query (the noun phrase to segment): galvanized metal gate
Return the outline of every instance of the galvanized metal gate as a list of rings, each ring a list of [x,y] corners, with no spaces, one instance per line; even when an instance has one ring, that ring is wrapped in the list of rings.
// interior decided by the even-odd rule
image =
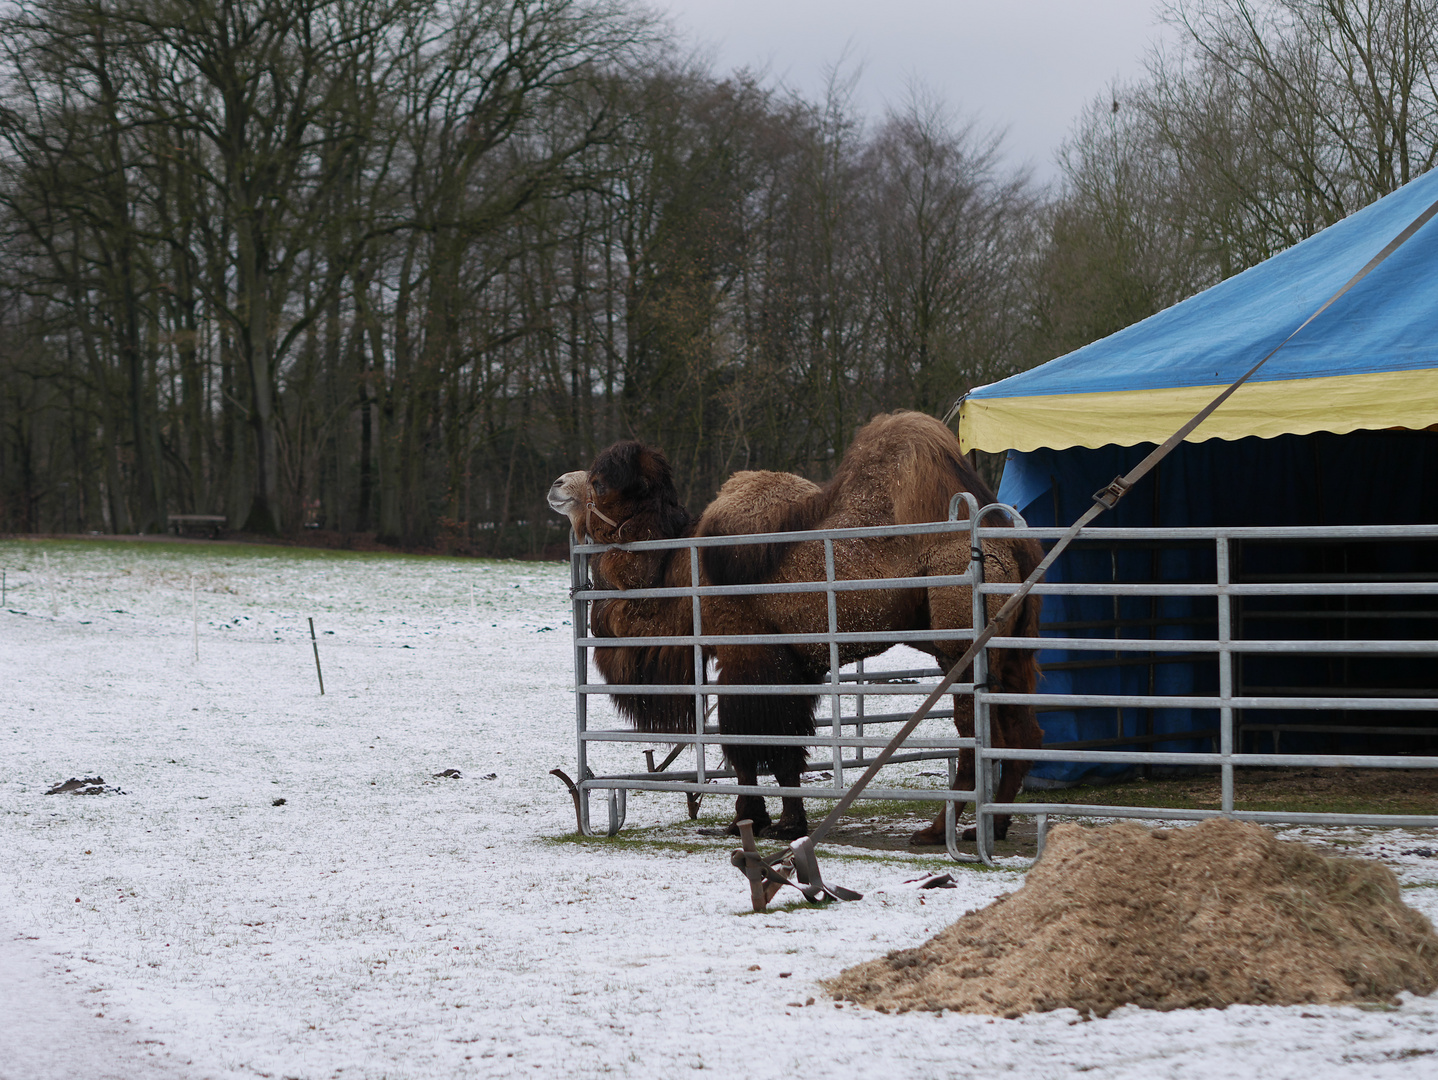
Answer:
[[[992,862],[992,818],[1000,814],[1037,816],[1041,849],[1049,816],[1194,820],[1220,815],[1257,822],[1438,827],[1438,816],[1277,812],[1234,809],[1234,768],[1288,766],[1438,769],[1438,754],[1412,752],[1414,740],[1438,747],[1438,566],[1397,575],[1235,580],[1235,556],[1247,544],[1426,544],[1438,552],[1438,526],[1358,526],[1341,528],[1218,528],[1084,529],[1083,541],[1125,547],[1181,544],[1213,551],[1211,581],[1068,581],[1039,584],[1036,593],[1111,598],[1117,607],[1126,598],[1190,597],[1212,605],[1212,619],[1188,620],[1177,635],[1172,620],[1113,620],[1108,636],[1083,636],[1070,627],[1047,628],[1041,639],[995,637],[986,648],[1065,650],[1125,664],[1173,662],[1173,656],[1207,658],[1216,668],[1216,688],[1206,693],[1008,694],[986,689],[986,652],[979,652],[972,682],[954,684],[953,693],[973,696],[975,736],[969,740],[933,725],[910,739],[892,764],[945,761],[947,788],[869,787],[860,797],[948,805],[947,847],[953,858],[966,858],[955,842],[955,804],[974,802],[978,825],[977,857]],[[629,599],[689,597],[693,608],[693,633],[681,637],[601,638],[589,636],[589,603],[615,594],[589,587],[588,559],[606,546],[573,544],[572,569],[579,825],[593,835],[588,797],[596,790],[608,795],[608,835],[622,828],[629,790],[667,791],[689,795],[691,812],[699,795],[754,795],[836,799],[886,741],[885,726],[906,721],[910,712],[873,711],[869,698],[923,697],[942,674],[934,668],[839,670],[839,645],[848,642],[902,643],[929,640],[973,640],[973,629],[867,633],[840,632],[835,598],[845,591],[960,585],[972,588],[975,625],[982,626],[988,596],[1015,593],[1019,585],[983,581],[983,560],[971,558],[966,573],[945,577],[849,580],[835,578],[833,543],[854,538],[925,533],[968,533],[970,551],[984,539],[1029,538],[1052,542],[1065,530],[1028,528],[1009,507],[983,507],[966,495],[954,497],[947,522],[910,526],[651,541],[623,546],[630,550],[684,549],[697,582],[700,546],[807,541],[824,543],[827,580],[795,584],[636,589],[625,591]],[[722,694],[815,694],[815,685],[718,686],[706,681],[705,645],[827,643],[832,660],[829,680],[817,690],[829,705],[811,738],[721,735],[708,719],[710,699]],[[1221,800],[1216,809],[993,802],[994,772],[1004,759],[1108,763],[1137,766],[1210,766],[1221,772]],[[988,710],[1006,702],[1044,709],[1213,710],[1218,723],[1200,732],[1118,733],[1112,738],[1033,750],[993,747]],[[1419,660],[1432,673],[1407,690],[1325,693],[1306,686],[1279,694],[1241,685],[1245,657],[1273,656],[1334,658],[1397,657]],[[700,598],[774,592],[824,592],[829,614],[827,631],[796,635],[703,635]],[[1244,604],[1318,597],[1367,606],[1343,625],[1378,626],[1385,615],[1418,635],[1398,638],[1371,633],[1324,639],[1245,635]],[[822,780],[800,788],[736,785],[732,771],[706,761],[706,748],[721,744],[806,745],[827,751],[827,760],[809,766]],[[693,647],[695,683],[669,686],[614,686],[590,681],[590,649],[639,644]],[[613,693],[694,693],[696,725],[693,734],[659,736],[590,723],[589,697]],[[1243,733],[1360,735],[1368,740],[1398,736],[1409,740],[1407,753],[1245,753]],[[644,771],[592,772],[590,750],[600,744],[652,744],[675,743],[675,750],[657,767],[649,750]],[[1243,723],[1249,710],[1312,714],[1317,723]],[[975,772],[966,788],[955,789],[955,759],[966,746],[975,749]],[[1161,751],[1152,746],[1209,738],[1210,752]],[[1332,723],[1332,714],[1355,709],[1371,717],[1365,724]],[[1018,528],[980,524],[997,510],[1018,521]],[[695,754],[693,769],[667,769],[690,746]],[[1400,723],[1374,725],[1371,713],[1397,714]],[[952,709],[928,714],[948,726]]]
[[[1315,580],[1299,575],[1274,575],[1268,580],[1234,580],[1235,555],[1244,545],[1285,543],[1301,545],[1422,543],[1431,547],[1438,538],[1438,526],[1352,526],[1348,527],[1281,527],[1084,529],[1085,540],[1121,545],[1186,543],[1210,546],[1214,556],[1211,582],[1060,582],[1037,585],[1035,593],[1124,597],[1186,596],[1213,600],[1213,632],[1174,638],[1126,634],[1109,637],[1079,637],[1048,631],[1042,641],[1042,648],[1113,653],[1116,659],[1181,651],[1211,656],[1217,668],[1216,692],[1187,695],[978,694],[978,700],[986,704],[1023,701],[1041,709],[1058,707],[1217,710],[1218,721],[1211,752],[1178,752],[1073,746],[1024,752],[981,746],[979,762],[1014,758],[1140,765],[1217,767],[1221,777],[1220,807],[1211,809],[1055,803],[988,804],[979,808],[981,814],[1012,813],[1038,816],[1041,847],[1047,816],[1195,820],[1217,816],[1264,823],[1438,827],[1438,815],[1359,814],[1239,810],[1234,807],[1234,769],[1271,767],[1438,768],[1438,757],[1430,753],[1260,753],[1240,746],[1244,730],[1300,734],[1359,735],[1367,742],[1397,736],[1433,749],[1438,731],[1438,577],[1433,564],[1409,574],[1341,575]],[[1237,686],[1236,672],[1245,658],[1260,656],[1339,658],[1392,657],[1420,659],[1425,667],[1418,685],[1379,692],[1325,692],[1315,687],[1294,687],[1284,694]],[[1257,637],[1243,633],[1241,605],[1259,598],[1269,602],[1314,597],[1362,601],[1368,609],[1361,615],[1371,626],[1386,618],[1422,629],[1422,637],[1395,637],[1370,632],[1341,638]],[[1332,723],[1331,715],[1352,710],[1389,713],[1418,722],[1390,725]],[[1324,723],[1243,724],[1244,713],[1255,710],[1310,714]],[[1182,742],[1184,735],[1115,737],[1111,743]],[[1053,540],[1064,529],[1025,529],[1036,540]],[[1013,587],[991,583],[980,588],[989,593],[1013,592]],[[991,647],[1019,647],[1017,640],[994,638]]]
[[[973,628],[874,632],[842,632],[838,626],[837,597],[843,592],[905,588],[970,587],[982,582],[983,560],[972,558],[970,519],[978,520],[1008,507],[980,507],[972,496],[962,493],[952,499],[948,521],[914,525],[649,541],[618,546],[634,551],[680,549],[688,553],[692,581],[699,581],[699,549],[707,546],[814,541],[824,545],[826,580],[805,583],[630,589],[623,594],[630,600],[689,598],[693,612],[693,633],[678,637],[606,638],[589,636],[589,603],[615,595],[589,586],[588,559],[608,546],[575,543],[571,556],[576,694],[578,816],[582,831],[592,834],[588,793],[602,789],[608,796],[607,834],[616,833],[625,820],[627,790],[673,791],[691,795],[839,798],[877,750],[889,742],[884,727],[907,720],[911,712],[874,711],[867,699],[923,698],[941,677],[936,667],[876,671],[861,664],[842,672],[838,660],[841,644],[871,642],[890,645],[939,640],[973,640]],[[834,544],[848,539],[958,532],[971,557],[963,574],[909,578],[841,579],[835,575]],[[703,648],[729,644],[817,644],[828,645],[831,661],[828,681],[821,685],[716,685],[707,681]],[[702,633],[701,598],[820,591],[827,596],[828,627],[822,632],[799,634],[712,635]],[[709,722],[710,699],[726,694],[815,695],[828,701],[827,714],[817,716],[814,737],[720,735],[716,724]],[[681,645],[694,649],[694,683],[679,685],[612,685],[590,681],[589,650],[626,645]],[[658,736],[615,727],[597,728],[590,722],[589,697],[613,693],[682,693],[695,695],[695,731],[691,734]],[[807,772],[824,778],[800,788],[737,785],[732,770],[706,762],[706,748],[725,744],[805,746],[828,753],[826,761],[810,762]],[[975,799],[973,788],[954,790],[954,762],[961,749],[975,747],[975,738],[958,738],[950,725],[947,732],[925,731],[910,739],[892,764],[942,760],[947,766],[946,788],[870,787],[861,797],[946,804],[951,808]],[[658,741],[695,749],[693,770],[666,770],[676,757],[673,753],[655,770],[650,750],[644,771],[596,774],[590,767],[591,746],[606,743],[654,744]],[[948,849],[959,859],[952,812],[948,816]],[[934,709],[928,717],[951,725],[953,709]],[[973,682],[954,684],[954,693],[972,694]],[[984,657],[979,657],[974,678],[984,679]],[[974,608],[980,610],[985,596],[974,589]]]

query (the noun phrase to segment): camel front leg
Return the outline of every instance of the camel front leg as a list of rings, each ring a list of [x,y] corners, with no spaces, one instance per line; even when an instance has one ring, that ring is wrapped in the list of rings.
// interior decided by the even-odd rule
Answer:
[[[771,828],[768,835],[787,841],[792,841],[808,834],[808,824],[803,797],[782,797],[782,810],[780,819]],[[779,786],[797,788],[801,786],[801,776],[804,757],[803,752],[797,748],[774,763],[774,776]]]
[[[758,835],[771,826],[771,819],[763,798],[759,796],[742,794],[736,797],[734,821],[725,830],[730,835],[739,836],[738,822],[747,819],[752,821],[754,834]],[[741,786],[755,786],[758,781],[757,770],[750,759],[753,755],[746,755],[742,752],[751,748],[735,747],[729,757],[736,773],[736,783]]]
[[[956,730],[960,737],[972,737],[974,732],[973,699],[971,695],[957,695],[953,696]],[[931,845],[943,845],[945,841],[945,810],[941,809],[929,825],[911,835],[909,843],[916,846]],[[974,751],[966,748],[960,751],[957,762],[953,790],[972,789],[974,774]],[[975,840],[974,830],[970,829],[961,834],[961,839]],[[956,808],[956,812],[962,812],[962,806]]]

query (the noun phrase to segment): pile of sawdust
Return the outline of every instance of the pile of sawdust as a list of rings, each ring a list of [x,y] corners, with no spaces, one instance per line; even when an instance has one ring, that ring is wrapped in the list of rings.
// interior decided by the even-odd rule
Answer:
[[[1061,825],[1051,832],[1044,856],[1030,872],[1023,888],[962,919],[919,948],[900,950],[849,969],[824,984],[831,995],[886,1011],[951,1010],[1008,1016],[1067,1007],[1101,1016],[1126,1003],[1157,1009],[1222,1007],[1235,1003],[1290,1004],[1392,999],[1402,989],[1425,995],[1438,988],[1438,936],[1427,919],[1401,902],[1397,878],[1380,863],[1322,856],[1302,843],[1282,841],[1255,825],[1214,818],[1194,827],[1165,831],[1124,824],[1101,828]]]

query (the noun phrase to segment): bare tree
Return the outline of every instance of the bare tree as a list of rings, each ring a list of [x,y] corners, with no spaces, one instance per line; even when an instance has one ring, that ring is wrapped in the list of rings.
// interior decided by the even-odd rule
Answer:
[[[876,307],[884,319],[883,371],[889,399],[906,400],[921,409],[938,411],[973,386],[1013,371],[1017,347],[1017,267],[1024,256],[1024,225],[1036,208],[1024,174],[1005,174],[1000,163],[1001,137],[980,132],[975,123],[958,124],[938,100],[917,91],[901,111],[890,113],[868,149],[867,169],[873,234],[871,253]]]
[[[1140,104],[1181,174],[1190,178],[1204,239],[1229,274],[1255,263],[1338,220],[1430,169],[1438,158],[1438,5],[1429,0],[1180,0],[1167,9],[1168,19],[1184,34],[1177,54],[1155,56]]]
[[[320,525],[415,546],[534,553],[562,536],[541,502],[546,480],[624,434],[664,444],[690,502],[701,503],[736,466],[827,473],[858,425],[879,409],[941,407],[967,386],[1013,371],[1037,306],[1028,291],[1038,215],[1026,182],[1000,168],[996,143],[919,100],[867,130],[840,75],[816,102],[741,73],[725,79],[667,49],[643,11],[605,0],[36,0],[0,14],[0,225],[0,302],[9,329],[0,352],[0,521],[124,529],[162,527],[166,511],[219,509],[256,532]]]
[[[1030,290],[1035,299],[1028,351],[1034,361],[1044,361],[1114,332],[1192,294],[1223,276],[1199,233],[1204,216],[1215,213],[1204,192],[1196,192],[1164,140],[1155,131],[1136,91],[1116,86],[1085,110],[1058,156],[1063,178],[1061,189],[1042,212],[1044,240],[1030,266]]]

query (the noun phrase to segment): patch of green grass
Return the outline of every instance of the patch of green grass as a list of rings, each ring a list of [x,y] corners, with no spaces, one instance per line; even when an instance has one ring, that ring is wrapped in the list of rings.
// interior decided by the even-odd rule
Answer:
[[[675,826],[656,826],[642,829],[623,829],[615,836],[584,836],[576,832],[542,838],[547,843],[591,847],[596,850],[671,851],[694,853],[702,851],[727,851],[738,845],[738,837],[692,835],[680,837],[674,836]],[[686,823],[692,827],[703,822]]]
[[[1327,789],[1298,794],[1289,784],[1270,792],[1263,783],[1245,783],[1241,773],[1235,791],[1235,809],[1253,811],[1334,813],[1430,814],[1434,812],[1433,797],[1421,792],[1410,795],[1390,792],[1376,794],[1359,789],[1348,793]],[[1221,796],[1218,777],[1196,779],[1140,781],[1110,785],[1084,785],[1065,789],[1024,792],[1018,798],[1018,802],[1167,807],[1177,809],[1219,809]]]
[[[847,818],[896,817],[906,820],[917,817],[928,818],[940,808],[943,804],[880,799],[872,800],[858,799],[849,809],[846,814]]]
[[[1356,814],[1432,814],[1434,809],[1431,801],[1396,799],[1376,802],[1355,796],[1350,798],[1327,797],[1320,799],[1235,800],[1235,810]]]
[[[1009,873],[1016,872],[1000,867],[988,867],[979,862],[956,863],[944,857],[938,862],[931,853],[920,853],[889,849],[875,849],[867,853],[859,849],[836,851],[826,842],[821,842],[816,848],[824,865],[832,862],[849,863],[896,862],[903,863],[905,872],[911,872],[916,876],[923,874],[953,873],[956,869],[990,873]],[[843,846],[842,838],[833,843]]]
[[[612,837],[588,837],[576,833],[542,838],[542,842],[557,845],[575,846],[597,851],[672,852],[687,854],[695,854],[712,852],[717,853],[731,846],[714,842],[714,838],[697,838],[693,841],[685,841],[638,838],[622,834]]]
[[[1183,792],[1173,791],[1158,793],[1151,786],[1137,789],[1122,785],[1105,786],[1083,786],[1066,789],[1022,792],[1015,801],[1022,803],[1053,803],[1121,806],[1161,806],[1179,809],[1218,809],[1217,801],[1204,798],[1200,799]]]
[[[577,846],[597,851],[657,852],[670,852],[688,854],[727,854],[739,845],[738,837],[697,836],[690,839],[679,839],[669,835],[644,835],[651,830],[637,830],[632,833],[623,832],[613,837],[585,837],[576,833],[544,838],[544,842],[559,845]],[[880,856],[894,854],[889,852],[877,852],[872,856],[846,852],[834,852],[824,851],[825,860],[869,861]],[[777,842],[760,838],[758,842],[761,850],[780,850]]]
[[[738,845],[738,837],[699,836],[676,838],[673,834],[675,826],[667,825],[633,830],[623,830],[614,837],[588,837],[573,833],[543,838],[543,842],[595,851],[649,854],[667,853],[724,857]],[[937,857],[931,852],[915,852],[887,849],[862,850],[845,844],[842,836],[830,842],[820,842],[818,849],[822,865],[836,864],[897,863],[913,875],[951,873],[960,871],[1014,876],[1023,871],[1005,867],[988,867],[978,862],[955,863],[944,856]],[[780,849],[778,841],[759,839],[760,851],[776,852]]]

